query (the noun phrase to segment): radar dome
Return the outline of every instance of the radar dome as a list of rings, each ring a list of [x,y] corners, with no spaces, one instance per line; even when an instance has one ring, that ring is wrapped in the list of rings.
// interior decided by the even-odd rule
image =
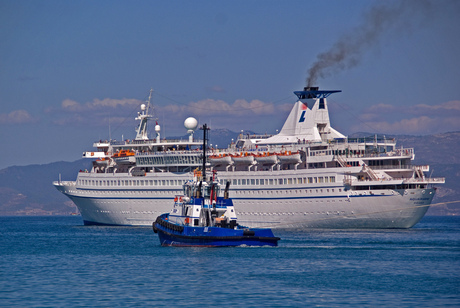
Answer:
[[[197,128],[198,124],[197,120],[191,116],[184,121],[184,125],[187,130],[195,130]]]
[[[160,125],[156,124],[155,127],[155,132],[160,132],[161,130],[161,129]]]
[[[141,106],[140,107],[143,112],[146,108],[146,105],[145,104],[141,104]]]

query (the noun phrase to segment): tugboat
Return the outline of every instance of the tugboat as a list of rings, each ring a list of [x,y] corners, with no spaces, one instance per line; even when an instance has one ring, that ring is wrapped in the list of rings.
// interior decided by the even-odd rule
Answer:
[[[254,228],[250,229],[239,225],[232,200],[229,196],[230,181],[225,184],[224,196],[220,196],[221,192],[221,185],[218,180],[215,171],[208,180],[206,174],[206,131],[210,129],[204,124],[202,128],[204,132],[203,145],[203,164],[202,171],[194,170],[194,179],[187,182],[183,185],[183,194],[175,196],[173,209],[168,213],[160,215],[153,224],[153,231],[159,235],[161,246],[215,247],[236,246],[276,246],[280,238],[274,236],[271,229]]]

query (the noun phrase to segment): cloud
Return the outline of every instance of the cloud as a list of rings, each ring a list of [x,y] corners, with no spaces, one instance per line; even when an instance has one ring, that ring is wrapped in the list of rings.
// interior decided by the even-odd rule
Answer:
[[[188,115],[195,116],[245,116],[264,115],[275,114],[276,109],[274,103],[266,103],[259,100],[253,100],[249,102],[243,99],[239,99],[230,104],[222,100],[206,99],[195,102],[191,102],[186,105],[170,105],[158,108],[158,113],[173,113],[179,116],[184,116]]]
[[[62,110],[66,111],[75,112],[80,112],[95,111],[111,109],[116,109],[120,107],[134,107],[138,106],[143,103],[139,100],[133,99],[111,99],[107,98],[102,100],[98,99],[94,99],[92,102],[88,102],[81,104],[75,101],[68,99],[64,100],[61,104]]]
[[[95,99],[89,102],[81,103],[70,99],[66,99],[61,102],[60,108],[46,108],[45,113],[57,115],[53,117],[52,123],[59,125],[75,125],[106,126],[109,124],[117,124],[125,122],[127,118],[134,118],[140,110],[140,106],[143,102],[136,99],[113,99],[108,98],[104,99]]]
[[[351,131],[369,131],[370,128],[373,132],[399,134],[430,134],[451,131],[460,131],[460,117],[434,117],[422,116],[420,117],[408,118],[397,121],[389,122],[391,121],[368,121],[355,125],[350,128]]]
[[[37,121],[38,119],[33,117],[25,110],[15,110],[7,114],[0,114],[0,124],[20,124],[33,123]]]
[[[277,105],[261,101],[256,99],[249,101],[242,99],[235,100],[232,104],[223,100],[209,99],[198,100],[183,104],[155,105],[154,113],[154,117],[159,118],[159,122],[163,127],[167,126],[169,132],[176,129],[182,129],[184,120],[188,117],[192,116],[203,121],[212,122],[215,127],[240,129],[243,124],[247,128],[251,128],[247,123],[255,123],[268,120],[266,118],[276,115],[286,113],[292,108],[292,104],[287,104]],[[109,126],[109,122],[112,127],[123,126],[129,126],[133,127],[137,124],[134,119],[140,109],[139,106],[144,102],[134,99],[122,99],[120,100],[107,98],[103,100],[95,99],[89,102],[82,103],[69,99],[65,99],[61,104],[60,109],[56,110],[49,109],[45,112],[52,113],[59,113],[61,114],[53,119],[53,123],[57,125],[92,126]]]
[[[408,113],[419,115],[429,114],[432,115],[434,114],[439,115],[450,115],[455,114],[460,115],[460,100],[455,100],[453,101],[449,101],[444,103],[432,105],[422,104],[416,105],[408,109]]]
[[[358,117],[362,121],[350,127],[350,131],[367,131],[372,130],[375,132],[401,134],[427,134],[460,130],[460,101],[450,101],[431,105],[423,104],[419,104],[411,106],[395,106],[387,104],[377,104],[369,107]]]
[[[359,116],[359,119],[363,121],[369,121],[381,118],[383,113],[384,114],[394,114],[401,111],[398,107],[392,105],[380,103],[381,104],[374,105],[370,107],[365,109],[363,113]]]

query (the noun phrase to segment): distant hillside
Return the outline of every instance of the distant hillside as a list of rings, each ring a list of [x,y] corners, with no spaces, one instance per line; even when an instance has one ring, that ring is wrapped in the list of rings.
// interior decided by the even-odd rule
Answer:
[[[61,180],[75,180],[79,170],[90,169],[92,161],[83,159],[73,162],[59,162],[41,165],[13,166],[0,170],[0,215],[67,215],[76,211],[75,205],[66,197],[60,193],[53,187],[52,182],[58,180],[61,173]],[[389,138],[396,138],[399,146],[415,148],[415,164],[419,165],[430,164],[430,171],[433,177],[446,177],[446,184],[438,186],[437,194],[433,203],[447,202],[460,200],[460,149],[460,132],[453,132],[426,136],[385,136]],[[222,148],[238,137],[239,133],[224,129],[216,129],[211,131],[209,142]],[[453,203],[431,207],[428,213],[430,215],[460,215],[460,203]],[[368,136],[373,134],[353,134],[356,137],[363,135]],[[245,131],[245,133],[253,134],[253,132]]]
[[[74,162],[59,162],[41,165],[17,166],[10,167],[0,170],[0,215],[39,215],[68,214],[77,211],[75,205],[66,197],[57,191],[52,184],[53,181],[57,181],[60,173],[63,180],[75,180],[79,170],[89,169],[91,165],[90,160],[79,160]]]
[[[439,186],[434,202],[444,202],[460,200],[460,132],[452,132],[448,133],[427,136],[402,136],[398,137],[399,142],[407,147],[412,147],[416,149],[415,162],[421,165],[429,163],[433,176],[444,176],[446,179],[446,184]],[[429,210],[442,213],[450,213],[449,209],[457,209],[460,216],[460,203],[436,207]]]

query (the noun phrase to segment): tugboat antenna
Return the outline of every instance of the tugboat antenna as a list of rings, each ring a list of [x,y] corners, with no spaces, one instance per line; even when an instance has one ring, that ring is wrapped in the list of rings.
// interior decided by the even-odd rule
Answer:
[[[205,123],[201,129],[203,130],[203,157],[202,162],[203,160],[202,169],[202,177],[205,182],[206,180],[206,161],[207,155],[206,157],[207,139],[207,131],[210,130],[207,125]]]

